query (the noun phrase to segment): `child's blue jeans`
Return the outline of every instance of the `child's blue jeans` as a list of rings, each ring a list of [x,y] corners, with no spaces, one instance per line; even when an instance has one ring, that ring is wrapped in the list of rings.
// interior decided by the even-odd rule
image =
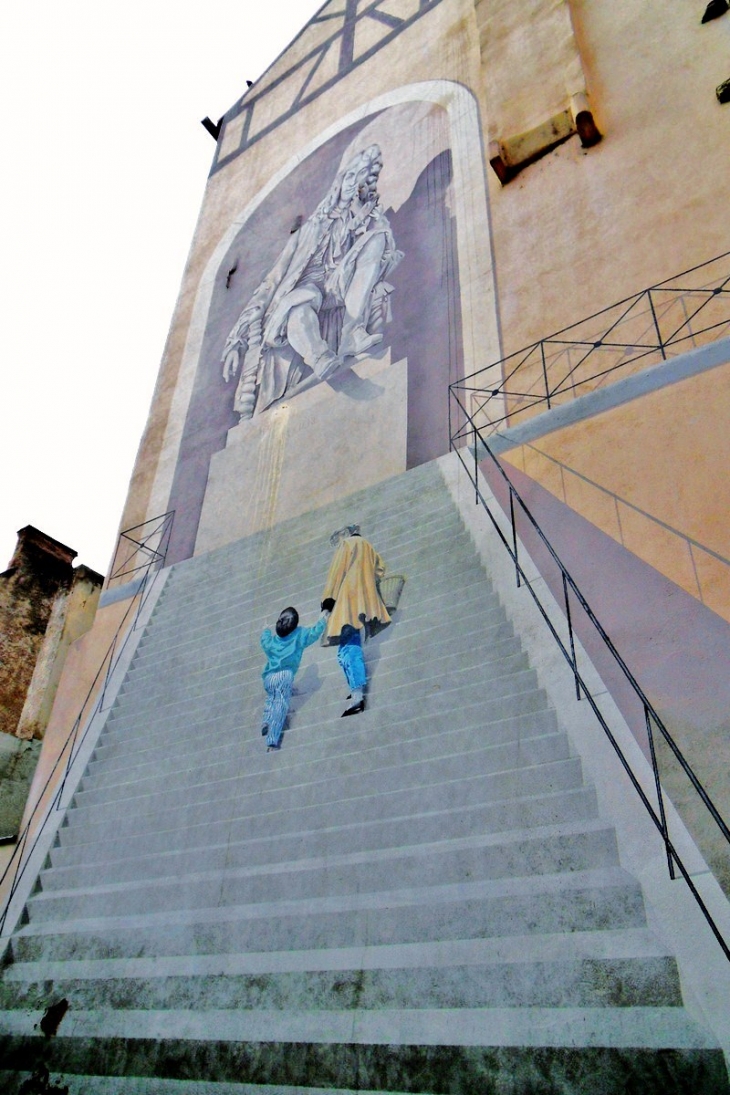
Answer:
[[[337,658],[351,690],[363,690],[367,682],[367,674],[362,649],[360,631],[346,624],[342,629],[338,650]]]
[[[263,682],[267,697],[263,717],[263,726],[268,728],[267,746],[279,747],[289,707],[294,676],[292,670],[285,669],[267,675]]]

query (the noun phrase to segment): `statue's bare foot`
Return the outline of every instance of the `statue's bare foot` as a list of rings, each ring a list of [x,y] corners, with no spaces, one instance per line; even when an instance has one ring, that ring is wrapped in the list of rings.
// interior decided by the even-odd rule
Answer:
[[[367,352],[383,340],[383,334],[369,334],[363,325],[359,324],[348,331],[344,331],[339,349],[340,357],[357,356]]]

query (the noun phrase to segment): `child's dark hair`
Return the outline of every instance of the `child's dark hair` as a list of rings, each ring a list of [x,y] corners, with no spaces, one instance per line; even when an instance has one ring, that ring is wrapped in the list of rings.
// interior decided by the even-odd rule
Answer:
[[[299,623],[299,616],[297,611],[293,606],[289,606],[281,612],[275,628],[277,635],[281,638],[285,638],[295,630]],[[282,619],[285,615],[289,617],[286,623],[282,623]]]

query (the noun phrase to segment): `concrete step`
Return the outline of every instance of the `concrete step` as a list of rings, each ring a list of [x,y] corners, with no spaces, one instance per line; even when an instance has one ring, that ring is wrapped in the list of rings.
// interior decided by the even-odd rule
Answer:
[[[110,1018],[103,1026],[88,1012],[80,1012],[77,1039],[53,1039],[50,1044],[22,1032],[5,1039],[5,1062],[24,1071],[40,1060],[50,1065],[53,1081],[69,1086],[69,1095],[275,1095],[370,1095],[494,1091],[505,1095],[573,1095],[590,1090],[606,1095],[626,1095],[640,1069],[642,1095],[726,1095],[729,1089],[723,1055],[679,1009],[638,1009],[633,1027],[629,1009],[563,1009],[524,1009],[494,1008],[465,1011],[460,1042],[455,1041],[453,1012],[441,1010],[411,1014],[406,1010],[342,1013],[331,1027],[331,1012],[287,1013],[268,1018],[271,1013],[224,1011],[209,1014],[209,1030],[218,1029],[220,1037],[191,1029],[183,1011],[148,1012],[115,1026]],[[7,1095],[20,1093],[19,1077],[10,1073]],[[529,1038],[517,1045],[504,1036],[512,1030]],[[306,1054],[292,1050],[294,1045],[307,1044]],[[393,1044],[393,1031],[401,1032],[400,1044]]]
[[[406,827],[411,844],[442,839],[446,836],[457,839],[475,832],[498,834],[535,827],[590,822],[598,816],[595,792],[590,788],[582,788],[486,804],[458,805],[444,809],[425,809],[410,815],[398,815],[366,821],[313,816],[312,812],[300,828],[273,825],[279,818],[268,818],[266,826],[253,831],[247,820],[233,826],[227,821],[212,824],[206,821],[179,831],[165,831],[97,842],[90,838],[70,840],[72,833],[64,834],[68,841],[53,848],[49,857],[54,868],[74,868],[82,864],[98,879],[100,866],[112,865],[118,877],[136,878],[134,864],[138,859],[147,862],[150,873],[166,875],[184,866],[195,870],[204,852],[205,864],[235,867],[269,863],[281,855],[284,835],[287,856],[305,858],[320,854],[324,845],[345,853],[400,846]]]
[[[368,690],[370,696],[383,695],[400,685],[429,680],[449,681],[452,675],[462,676],[477,670],[485,688],[490,689],[495,682],[520,675],[520,685],[527,679],[537,683],[527,657],[520,651],[509,653],[493,649],[485,651],[484,660],[475,658],[475,652],[450,652],[442,648],[420,658],[414,653],[405,658],[390,653],[386,646],[380,646],[378,658],[368,658],[369,675]],[[179,672],[176,679],[168,675],[157,684],[150,681],[148,688],[141,691],[130,685],[128,714],[142,717],[158,704],[173,703],[185,708],[190,701],[199,701],[213,691],[229,687],[239,687],[258,704],[261,697],[263,657],[244,665],[233,665],[227,670],[221,666],[220,672],[200,671]],[[329,677],[345,687],[333,651],[326,659],[310,657],[307,662],[323,670],[322,661],[328,661]]]
[[[123,772],[145,776],[153,766],[156,771],[175,770],[197,763],[201,756],[217,755],[223,749],[239,749],[250,770],[268,770],[270,763],[262,751],[258,733],[243,733],[238,716],[234,722],[218,728],[213,741],[206,731],[213,728],[210,723],[185,727],[185,731],[172,728],[153,734],[115,734],[98,746],[80,788],[99,786],[100,782],[118,783]],[[494,744],[553,733],[557,728],[555,711],[543,707],[532,711],[519,709],[513,714],[504,715],[510,701],[502,700],[491,706],[480,701],[463,705],[458,722],[426,708],[399,719],[397,741],[413,743],[443,734],[454,734],[454,752],[477,730]],[[345,722],[330,720],[315,733],[302,728],[300,721],[301,703],[309,694],[295,692],[290,710],[293,729],[287,733],[287,748],[282,763],[304,756],[313,759],[329,755],[334,747],[348,751],[388,744],[396,737],[391,719],[376,708],[366,711],[367,717],[352,718]]]
[[[491,638],[482,653],[466,649],[459,643],[461,650],[427,645],[423,659],[432,666],[432,677],[436,678],[441,670],[471,668],[476,672],[483,670],[483,684],[496,676],[503,676],[512,669],[523,670],[526,666],[518,641],[498,627],[491,630]],[[380,678],[382,686],[397,684],[399,675],[409,679],[420,668],[417,650],[407,638],[394,632],[388,637],[385,632],[367,644],[364,653],[370,681]],[[198,673],[190,666],[190,688],[215,687],[237,688],[258,703],[263,697],[261,680],[264,658],[260,651],[253,657],[232,659],[231,663],[218,669],[218,681],[212,671]],[[311,678],[317,677],[319,683],[338,682],[338,694],[345,681],[337,662],[335,648],[314,646],[305,651],[304,661],[294,683],[294,694],[301,696],[312,691]],[[133,693],[129,691],[129,705],[118,705],[110,716],[106,729],[97,751],[107,747],[117,726],[124,726],[123,738],[145,706],[139,703],[132,707]],[[167,702],[169,709],[181,696],[181,689],[168,687]],[[164,723],[164,714],[158,702],[159,725]],[[158,726],[158,718],[154,719],[150,728]],[[143,736],[148,737],[151,730],[146,727]]]
[[[42,1043],[42,1054],[83,1092],[113,1091],[168,1092],[178,1076],[178,1094],[315,1095],[318,1091],[500,1091],[501,1095],[631,1090],[639,1066],[641,1091],[717,1091],[721,1054],[684,1015],[676,964],[647,928],[641,887],[619,867],[614,829],[598,818],[596,802],[481,565],[434,465],[422,468],[173,569],[14,939],[0,987],[0,1052],[18,1068],[39,1050],[37,1023],[52,997],[70,1000],[66,1034]],[[340,720],[346,689],[333,648],[311,647],[298,677],[282,752],[267,754],[259,731],[263,700],[259,635],[286,603],[296,603],[306,624],[314,621],[331,554],[328,532],[355,519],[392,569],[408,578],[393,624],[364,648],[370,676],[365,713]]]
[[[332,709],[332,716],[323,721],[312,708],[310,691],[297,692],[297,682],[290,710],[290,727],[286,733],[287,742],[299,742],[308,746],[338,747],[342,741],[359,740],[363,734],[384,736],[389,740],[398,732],[395,728],[415,720],[421,722],[426,734],[434,722],[443,729],[474,726],[475,722],[485,728],[498,720],[525,718],[525,734],[530,734],[533,717],[549,717],[545,694],[540,690],[531,690],[506,697],[495,697],[485,694],[479,682],[463,688],[457,698],[450,690],[425,693],[414,700],[406,696],[396,700],[391,698],[386,705],[369,705],[361,716],[339,722],[339,710]],[[104,765],[114,759],[115,763],[142,756],[145,750],[174,749],[178,742],[208,741],[209,747],[226,740],[258,742],[263,701],[263,689],[257,701],[246,704],[240,693],[227,700],[222,716],[220,710],[212,711],[204,718],[184,720],[173,710],[151,728],[145,723],[120,717],[104,730],[92,759],[92,765]],[[345,687],[343,681],[340,696],[344,699]],[[458,701],[459,718],[453,715]]]
[[[460,766],[457,776],[449,781],[438,779],[434,783],[421,785],[441,808],[454,804],[456,793],[467,795],[466,801],[487,801],[495,797],[522,797],[526,794],[544,793],[572,788],[583,778],[577,758],[571,758],[531,767],[522,766],[503,773],[479,774]],[[164,814],[165,828],[176,829],[180,823],[190,825],[207,820],[214,824],[221,815],[215,801],[223,791],[228,792],[227,809],[232,820],[241,819],[251,812],[274,813],[279,809],[279,800],[288,793],[266,778],[243,800],[238,791],[233,774],[229,781],[215,787],[216,794],[200,803],[174,803]],[[328,807],[335,811],[344,810],[349,801],[361,820],[378,804],[389,813],[395,796],[401,793],[411,805],[411,796],[418,793],[418,784],[404,790],[404,785],[392,786],[385,792],[376,777],[369,782],[375,787],[356,786],[357,794],[345,795],[336,778],[301,784],[309,802],[297,796],[296,804],[289,805],[289,811]],[[134,825],[149,830],[149,817],[161,824],[163,819],[152,795],[145,804],[142,798],[135,806],[135,817],[105,819],[96,808],[70,810],[60,832],[64,845],[82,837],[81,826],[88,826],[88,831],[95,839],[111,829],[111,835],[132,835]],[[276,772],[280,754],[266,754],[270,772]],[[412,770],[406,779],[416,776]],[[391,783],[397,783],[397,773]]]
[[[239,646],[248,641],[254,650],[263,628],[273,626],[281,608],[295,602],[304,625],[315,623],[320,607],[320,592],[315,593],[306,601],[292,595],[293,590],[286,590],[280,595],[260,603],[261,607],[243,606],[238,612],[229,606],[216,612],[212,611],[201,613],[198,618],[182,615],[155,633],[155,648],[164,653],[166,649],[173,650],[177,645],[188,644],[192,641],[203,643],[216,640],[223,631],[240,630]],[[504,612],[482,573],[475,569],[464,574],[457,588],[448,576],[439,581],[424,580],[420,587],[409,580],[394,618],[398,623],[403,619],[458,619],[462,609],[471,612],[476,605],[483,616],[482,626],[488,626],[493,613],[501,613],[501,621],[505,620]],[[140,658],[150,649],[145,643],[139,647]]]
[[[436,719],[415,719],[402,725],[397,739],[385,730],[365,736],[357,733],[341,738],[336,757],[326,742],[312,742],[307,750],[293,743],[277,766],[277,771],[288,771],[294,766],[301,772],[308,765],[345,763],[344,757],[350,757],[355,765],[361,756],[368,766],[378,762],[378,756],[394,765],[418,757],[423,760],[437,756],[463,754],[478,745],[482,747],[518,749],[523,742],[529,755],[534,740],[552,734],[554,718],[545,714],[546,730],[540,722],[525,725],[522,718],[504,720],[487,731],[482,729],[480,709],[475,705],[471,710],[472,722],[462,719],[460,728],[442,726]],[[172,755],[166,750],[136,758],[140,763],[100,768],[98,764],[84,779],[78,795],[101,796],[119,794],[121,788],[137,786],[147,781],[185,778],[196,767],[224,766],[226,770],[240,763],[243,754],[246,758],[245,770],[249,776],[271,771],[270,758],[253,738],[242,742],[239,735],[231,735],[230,740],[220,740],[213,750],[198,738],[191,742],[189,750],[182,748]],[[95,801],[91,796],[82,801]]]
[[[162,908],[194,908],[209,905],[212,891],[217,893],[218,905],[283,900],[294,894],[299,900],[325,896],[335,888],[339,894],[372,892],[407,885],[440,884],[536,874],[554,874],[561,870],[576,871],[617,865],[618,857],[613,830],[607,826],[564,827],[551,833],[505,834],[498,842],[491,837],[469,838],[344,855],[328,854],[302,862],[285,860],[254,869],[213,866],[182,879],[174,875],[114,883],[108,875],[103,885],[82,886],[77,882],[62,890],[51,886],[53,870],[41,873],[42,891],[31,898],[27,907],[31,922],[119,915],[126,913],[153,911]]]
[[[553,866],[552,851],[565,847],[573,855],[582,855],[581,849],[586,846],[592,849],[602,840],[609,851],[600,852],[608,866],[607,854],[615,854],[604,824],[586,815],[567,822],[543,825],[536,834],[534,826],[521,829],[496,830],[476,837],[459,837],[432,839],[435,833],[426,827],[417,834],[408,834],[408,844],[404,847],[396,841],[405,835],[396,829],[387,835],[374,828],[370,833],[353,834],[352,849],[342,851],[334,844],[330,831],[302,834],[298,841],[296,858],[287,860],[275,842],[244,841],[237,845],[210,845],[205,860],[206,872],[244,870],[250,873],[299,870],[328,863],[357,863],[394,862],[401,856],[416,857],[421,861],[426,849],[480,848],[485,861],[513,862],[517,873],[519,866],[518,857],[525,849],[544,846],[546,862]],[[181,879],[181,866],[186,865],[186,877],[200,874],[201,866],[200,857],[185,849],[179,852],[109,860],[102,885],[115,886],[123,883]],[[98,866],[91,861],[66,866],[46,865],[38,880],[44,895],[81,888],[91,889],[100,887]],[[527,857],[523,869],[529,873],[535,870],[532,857]]]
[[[645,927],[645,915],[641,890],[637,882],[619,868],[613,867],[571,873],[425,886],[364,893],[175,910],[136,915],[31,923],[19,929],[12,941],[12,960],[29,961],[164,955],[218,954],[252,950],[283,950],[294,938],[301,949],[391,944],[501,936]]]
[[[357,817],[362,821],[399,813],[406,804],[413,810],[426,794],[433,807],[447,808],[457,804],[475,804],[571,789],[582,785],[582,771],[579,758],[573,757],[474,776],[463,763],[415,763],[397,771],[380,770],[374,773],[326,778],[283,787],[272,781],[243,793],[236,778],[218,781],[183,797],[178,793],[141,796],[107,807],[74,807],[68,812],[69,824],[61,832],[61,840],[82,829],[97,840],[187,827],[199,823],[212,824],[227,817],[237,826],[249,818],[268,824],[283,816],[305,819],[318,812],[333,818]]]
[[[326,551],[315,556],[309,550],[300,552],[298,557],[289,557],[285,560],[274,559],[263,564],[258,560],[244,557],[231,558],[221,565],[218,580],[208,574],[200,581],[192,581],[182,590],[177,579],[165,592],[155,609],[155,620],[164,620],[169,614],[179,612],[181,599],[185,601],[193,615],[211,608],[219,610],[229,603],[223,591],[228,588],[230,603],[241,606],[257,600],[264,604],[281,592],[296,590],[301,597],[314,587],[315,593],[323,586],[332,556],[332,549],[327,545]],[[388,573],[405,573],[409,580],[419,574],[443,571],[443,566],[434,555],[433,543],[448,541],[450,558],[470,569],[475,565],[473,544],[460,519],[453,511],[439,518],[425,523],[416,535],[412,533],[388,544],[387,554],[383,552]],[[252,570],[256,572],[256,584],[250,585]]]
[[[332,558],[333,550],[327,537],[320,535],[300,542],[295,531],[279,526],[274,547],[265,545],[254,537],[176,566],[171,593],[179,591],[186,597],[194,597],[205,584],[214,598],[222,585],[233,579],[232,593],[243,590],[250,584],[245,579],[254,572],[257,579],[267,583],[279,577],[289,581],[302,571],[323,581]],[[414,556],[429,557],[424,547],[438,539],[468,543],[468,533],[451,503],[447,502],[430,512],[413,510],[413,524],[404,527],[402,513],[391,514],[376,528],[372,525],[365,535],[376,546],[389,570],[397,571],[402,561]]]
[[[210,785],[222,786],[233,778],[239,796],[255,794],[265,785],[267,789],[294,787],[334,779],[342,780],[341,797],[347,797],[350,787],[367,788],[369,776],[376,774],[381,789],[412,786],[421,781],[433,782],[435,765],[444,778],[458,778],[467,768],[485,774],[532,766],[567,758],[569,754],[568,740],[564,732],[511,742],[495,744],[476,733],[455,753],[451,734],[428,739],[431,749],[422,749],[420,741],[406,745],[398,741],[362,752],[343,750],[325,758],[311,759],[300,757],[298,764],[287,764],[251,772],[240,764],[240,751],[229,750],[229,755],[205,759],[201,756],[196,766],[165,773],[152,772],[133,780],[77,791],[74,800],[74,808],[110,806],[114,803],[133,803],[141,797],[155,796],[162,807],[167,800],[183,796],[186,802],[196,801],[196,790],[200,788],[205,798]],[[360,782],[356,786],[352,782],[353,777]]]
[[[387,948],[389,963],[385,968],[310,970],[273,970],[246,974],[104,977],[104,962],[97,962],[98,978],[62,978],[54,981],[54,993],[67,999],[73,1012],[87,1010],[174,1010],[179,1007],[202,1012],[221,1009],[300,1010],[351,1010],[521,1007],[621,1007],[631,998],[632,1006],[681,1007],[682,1001],[676,965],[669,956],[594,957],[563,956],[541,960],[518,960],[429,965],[425,960],[418,966],[397,967],[398,948]],[[46,1010],[48,995],[47,982],[26,979],[39,966],[28,963],[20,965],[26,980],[7,979],[0,988],[0,1007],[9,1010]]]
[[[514,935],[489,938],[437,941],[369,947],[365,950],[348,948],[231,953],[219,955],[77,959],[43,965],[35,962],[15,961],[6,966],[1,986],[13,982],[15,987],[8,990],[6,999],[13,1001],[31,985],[39,983],[45,973],[56,982],[66,976],[78,982],[106,977],[117,979],[267,975],[286,972],[320,972],[366,970],[436,968],[466,965],[472,962],[488,975],[490,965],[507,966],[518,963],[625,961],[634,958],[641,960],[671,957],[666,948],[647,927],[629,929],[546,934]]]
[[[434,692],[459,691],[469,698],[474,689],[494,697],[505,696],[537,689],[537,679],[534,669],[523,669],[513,672],[509,664],[501,670],[499,664],[493,665],[487,664],[484,677],[477,675],[478,666],[468,665],[447,671],[440,678],[427,666],[416,667],[380,681],[378,672],[372,672],[372,678],[368,683],[368,695],[371,701],[378,697],[382,702],[397,703],[404,698],[404,689],[411,695],[420,697]],[[211,677],[205,679],[196,687],[186,690],[183,683],[171,683],[166,696],[159,696],[155,699],[145,695],[125,698],[124,718],[136,721],[156,720],[171,716],[179,721],[182,715],[189,722],[212,712],[221,713],[227,702],[236,698],[242,707],[244,694],[250,696],[250,689],[246,692],[246,679],[239,671],[217,681]],[[329,660],[332,675],[338,676],[335,659],[331,654]],[[252,669],[248,682],[253,683],[261,674]],[[259,692],[256,703],[262,702],[264,692]]]
[[[438,643],[436,634],[430,635],[424,646],[414,644],[411,632],[416,629],[410,627],[405,635],[394,630],[389,634],[384,633],[366,645],[365,655],[370,677],[380,679],[382,683],[395,680],[397,675],[410,676],[426,662],[433,676],[467,667],[478,668],[487,682],[495,675],[503,676],[514,670],[529,668],[518,639],[510,637],[476,650],[466,634],[445,649],[443,639]],[[257,641],[257,649],[245,654],[234,649],[210,652],[198,659],[190,655],[183,661],[175,661],[175,668],[183,677],[174,695],[180,702],[189,694],[194,695],[207,685],[238,680],[246,687],[260,683],[265,658]],[[163,666],[160,674],[154,674],[151,667],[139,675],[130,673],[120,695],[129,700],[132,712],[139,708],[139,698],[149,707],[155,699],[170,697],[169,668]],[[305,654],[304,667],[315,663],[323,672],[329,665],[335,677],[336,647],[310,649]]]
[[[235,664],[252,656],[260,663],[262,656],[259,640],[263,627],[272,627],[275,622],[268,611],[255,620],[249,617],[237,628],[211,628],[201,649],[199,632],[191,633],[188,624],[171,629],[163,647],[161,640],[137,652],[125,681],[125,691],[129,690],[127,686],[189,664],[217,667],[221,662]],[[474,646],[473,634],[478,634],[481,649],[489,645],[492,631],[501,627],[507,635],[515,636],[495,596],[485,595],[456,604],[460,628],[455,634],[451,628],[449,635],[449,648],[461,646],[468,650]],[[379,635],[381,639],[388,638],[388,644],[413,647],[415,639],[419,644],[444,647],[445,621],[432,615],[420,616],[415,607],[404,603],[393,615],[393,624]],[[305,626],[315,621],[303,619]],[[448,616],[454,617],[453,607]]]

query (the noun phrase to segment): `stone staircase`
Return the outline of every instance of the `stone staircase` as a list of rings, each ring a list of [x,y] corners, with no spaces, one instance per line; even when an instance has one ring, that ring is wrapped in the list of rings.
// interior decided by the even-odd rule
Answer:
[[[596,799],[515,637],[435,464],[427,465],[357,495],[173,568],[9,952],[0,987],[0,1089],[12,1094],[40,1060],[73,1095],[140,1093],[452,1092],[522,1095],[577,1092],[728,1092],[723,1054],[683,1009],[676,963],[647,926],[641,886],[620,868],[613,826],[597,816]],[[333,650],[316,646],[306,651],[281,752],[267,755],[259,730],[262,707],[260,632],[291,602],[313,623],[330,557],[329,532],[353,519],[407,584],[393,625],[365,646],[371,679],[366,713],[341,721],[346,690]],[[43,1038],[37,1026],[47,1008],[63,1000],[70,1005],[54,1037]]]

